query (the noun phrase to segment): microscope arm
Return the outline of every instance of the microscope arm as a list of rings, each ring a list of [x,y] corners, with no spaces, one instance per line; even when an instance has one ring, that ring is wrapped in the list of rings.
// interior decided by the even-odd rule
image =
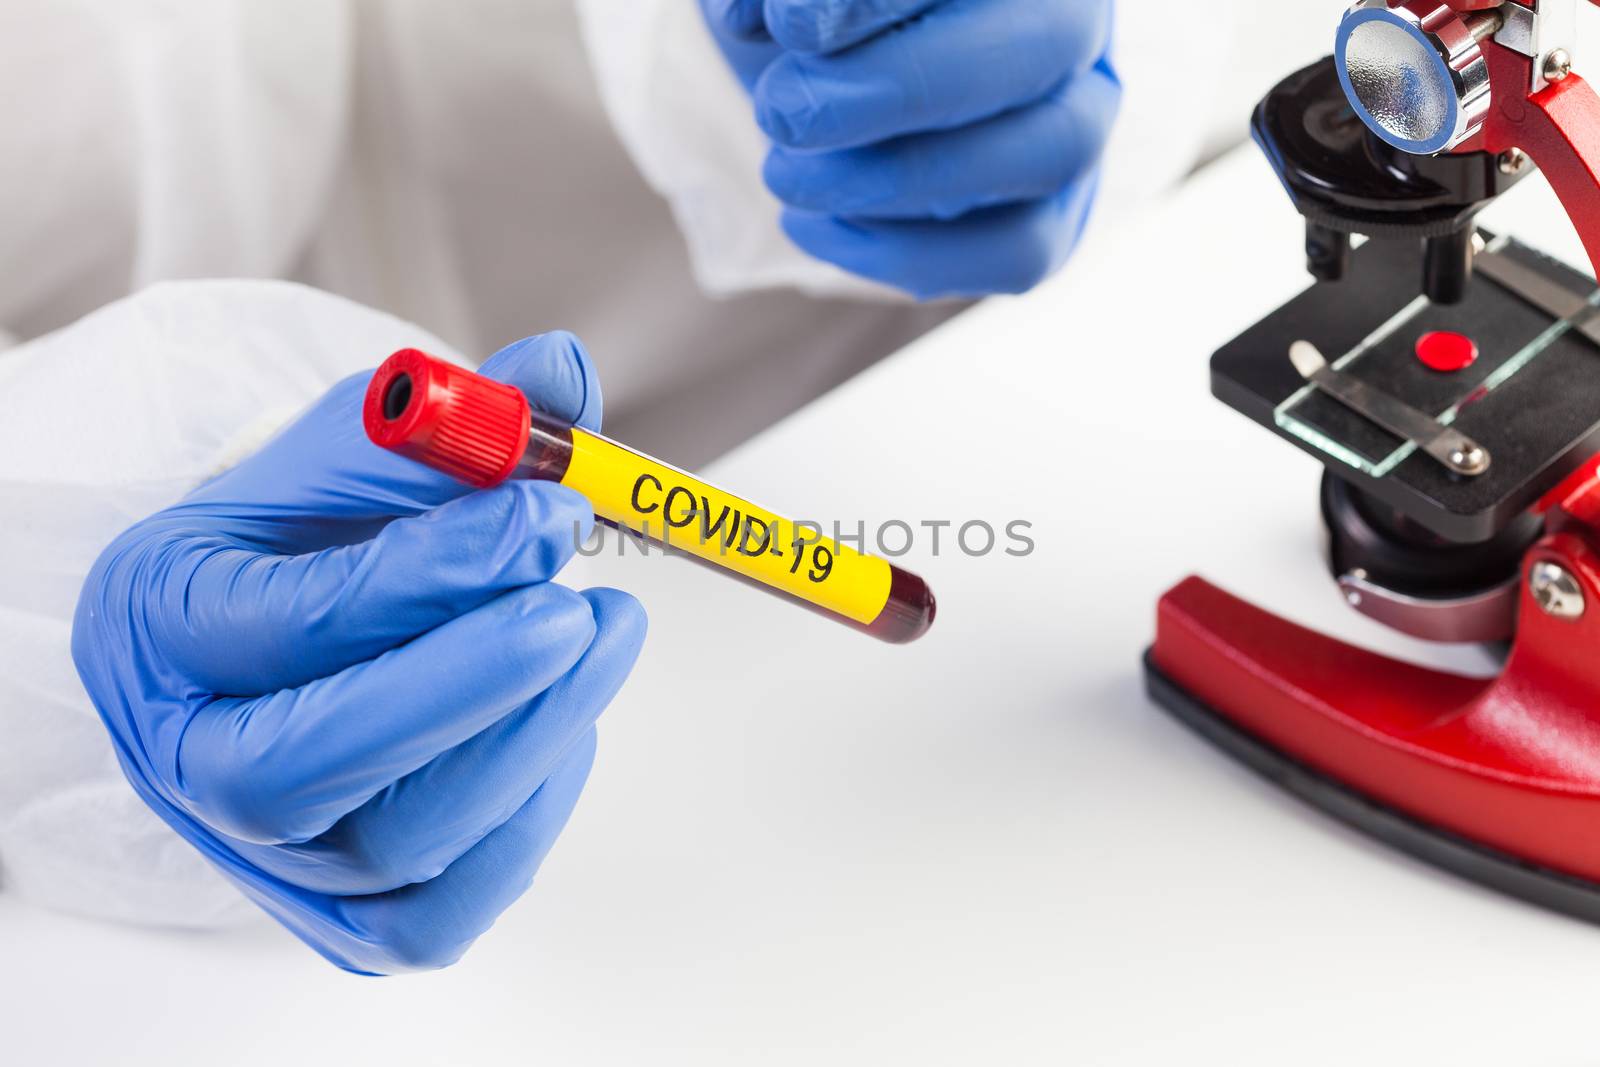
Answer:
[[[1489,10],[1500,6],[1510,0],[1444,0],[1445,5],[1458,12],[1468,12],[1482,10]],[[1600,0],[1591,0],[1591,2],[1600,5]],[[1529,6],[1526,2],[1523,6]]]
[[[1600,276],[1600,97],[1582,77],[1572,73],[1530,96],[1524,87],[1530,84],[1532,59],[1492,42],[1485,48],[1497,102],[1482,131],[1482,148],[1499,154],[1519,148],[1537,163],[1556,192],[1584,244],[1596,272]]]

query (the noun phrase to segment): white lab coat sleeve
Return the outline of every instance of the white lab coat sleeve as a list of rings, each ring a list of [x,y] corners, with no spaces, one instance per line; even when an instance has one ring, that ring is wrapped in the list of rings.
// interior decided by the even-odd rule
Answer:
[[[790,286],[813,295],[890,300],[904,299],[891,290],[809,257],[787,240],[779,225],[781,207],[760,179],[768,143],[756,125],[750,100],[723,58],[694,0],[577,0],[584,37],[604,104],[617,134],[647,182],[668,201],[686,240],[697,283],[711,296]]]
[[[0,889],[60,909],[124,921],[206,927],[255,913],[242,897],[143,804],[123,778],[109,739],[76,673],[70,654],[71,621],[83,579],[105,545],[128,525],[180,499],[192,487],[249,454],[332,384],[396,349],[416,345],[457,359],[439,339],[398,319],[300,285],[265,281],[165,283],[103,308],[69,327],[0,354],[0,392],[7,410],[0,422],[0,640]]]
[[[1256,0],[1217,0],[1206,6],[1204,18],[1178,17],[1170,4],[1122,0],[1116,5],[1115,56],[1125,89],[1121,112],[1108,151],[1095,225],[1114,225],[1175,187],[1199,165],[1246,140],[1255,104],[1281,79],[1330,52],[1341,8],[1318,4],[1263,6]]]
[[[694,0],[578,0],[586,44],[612,124],[645,178],[670,203],[687,242],[698,283],[712,295],[787,286],[821,295],[885,297],[888,291],[807,257],[786,240],[778,224],[780,207],[760,180],[767,143],[756,125],[746,93],[727,68]],[[1217,0],[1202,19],[1175,17],[1169,4],[1122,2],[1117,7],[1116,54],[1126,90],[1122,115],[1108,151],[1095,225],[1109,225],[1170,189],[1208,155],[1245,138],[1251,106],[1281,77],[1329,50],[1338,13],[1315,5],[1263,15],[1255,0]]]
[[[171,278],[214,276],[283,276],[292,270],[314,231],[344,150],[352,56],[350,19],[345,0],[0,0],[0,279],[0,327],[22,337],[37,336],[144,285]]]

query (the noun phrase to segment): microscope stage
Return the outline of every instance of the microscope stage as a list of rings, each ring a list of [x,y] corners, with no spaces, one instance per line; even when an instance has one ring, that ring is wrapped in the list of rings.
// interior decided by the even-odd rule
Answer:
[[[1344,281],[1319,283],[1220,350],[1211,361],[1214,396],[1312,454],[1337,475],[1447,540],[1468,543],[1488,540],[1525,512],[1591,455],[1600,451],[1600,346],[1590,322],[1600,298],[1592,279],[1514,241],[1490,241],[1506,271],[1532,275],[1521,289],[1476,270],[1461,305],[1435,305],[1421,295],[1422,242],[1371,240],[1357,250]],[[1335,369],[1458,429],[1490,452],[1491,466],[1478,477],[1464,477],[1306,381],[1289,360],[1289,349],[1297,340],[1316,344]],[[1438,330],[1462,334],[1476,343],[1479,355],[1469,367],[1449,373],[1431,369],[1417,356],[1417,340]],[[1531,286],[1551,287],[1557,298],[1583,305],[1580,314],[1564,319],[1541,309]]]

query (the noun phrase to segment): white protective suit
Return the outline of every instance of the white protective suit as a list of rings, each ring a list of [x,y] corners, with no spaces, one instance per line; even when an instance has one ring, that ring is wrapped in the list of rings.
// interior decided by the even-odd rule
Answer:
[[[688,0],[0,0],[0,351],[0,498],[0,888],[66,909],[136,921],[205,926],[251,910],[128,789],[69,659],[70,620],[83,574],[111,536],[248,452],[332,382],[408,344],[479,360],[513,339],[561,326],[582,335],[602,370],[609,431],[671,459],[693,464],[737,442],[958,310],[916,306],[808,258],[786,244],[759,178],[763,146],[744,98]],[[1259,5],[1220,0],[1199,20],[1146,1],[1123,3],[1119,29],[1128,94],[1096,225],[1105,225],[1178,179],[1209,150],[1242,137],[1251,100],[1329,38],[1338,5],[1260,22]]]

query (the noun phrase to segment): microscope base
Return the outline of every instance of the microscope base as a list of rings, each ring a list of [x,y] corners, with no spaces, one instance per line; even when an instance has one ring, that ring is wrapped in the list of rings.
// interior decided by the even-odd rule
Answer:
[[[1148,691],[1156,703],[1217,747],[1300,799],[1424,862],[1556,912],[1600,924],[1600,771],[1591,737],[1600,725],[1591,721],[1584,680],[1566,676],[1552,680],[1547,702],[1529,685],[1549,668],[1537,656],[1540,624],[1525,625],[1505,673],[1498,679],[1472,679],[1434,672],[1354,648],[1272,616],[1196,578],[1172,590],[1161,602],[1157,641],[1145,658]],[[1552,626],[1580,625],[1544,618]]]

